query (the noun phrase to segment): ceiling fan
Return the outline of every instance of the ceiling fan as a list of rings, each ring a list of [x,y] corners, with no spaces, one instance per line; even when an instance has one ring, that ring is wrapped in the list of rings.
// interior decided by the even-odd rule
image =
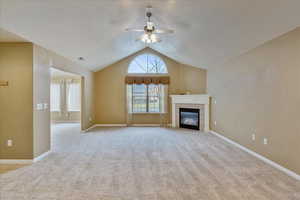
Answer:
[[[153,8],[150,6],[148,6],[146,10],[146,14],[147,20],[146,24],[143,29],[129,28],[125,29],[126,31],[133,32],[143,32],[143,35],[138,38],[137,41],[141,41],[148,44],[159,42],[161,42],[161,40],[158,36],[157,34],[170,34],[174,33],[174,30],[166,29],[156,29],[154,24],[151,20],[152,14],[151,9]]]

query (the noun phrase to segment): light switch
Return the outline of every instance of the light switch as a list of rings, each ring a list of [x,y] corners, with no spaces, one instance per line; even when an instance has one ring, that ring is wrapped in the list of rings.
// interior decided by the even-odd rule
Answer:
[[[13,146],[13,141],[9,139],[8,141],[7,139],[7,146],[9,147]]]

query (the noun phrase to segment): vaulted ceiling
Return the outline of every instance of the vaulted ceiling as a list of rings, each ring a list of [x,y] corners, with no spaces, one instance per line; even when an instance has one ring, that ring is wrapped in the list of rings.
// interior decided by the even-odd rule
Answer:
[[[0,42],[28,42],[28,41],[15,34],[12,33],[5,30],[0,27]]]
[[[152,48],[180,62],[202,68],[207,68],[215,63],[220,63],[239,55],[259,45],[299,26],[300,22],[300,0],[294,0],[83,0],[0,0],[0,27],[1,27],[22,37],[77,62],[90,69],[97,70],[102,68],[144,48],[144,44],[134,41],[140,35],[123,31],[128,27],[143,27],[145,20],[145,9],[148,4],[153,7],[154,21],[159,27],[175,29],[175,34],[163,36],[162,42],[149,46]],[[84,57],[85,61],[78,61],[77,57]]]

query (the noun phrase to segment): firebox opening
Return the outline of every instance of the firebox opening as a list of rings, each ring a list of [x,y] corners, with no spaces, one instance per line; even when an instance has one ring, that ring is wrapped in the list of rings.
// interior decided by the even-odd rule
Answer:
[[[179,124],[181,128],[185,128],[199,130],[199,122],[200,120],[199,109],[185,108],[179,108]]]

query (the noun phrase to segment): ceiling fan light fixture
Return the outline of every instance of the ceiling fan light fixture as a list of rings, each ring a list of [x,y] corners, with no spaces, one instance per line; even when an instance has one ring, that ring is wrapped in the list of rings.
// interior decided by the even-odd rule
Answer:
[[[152,22],[147,22],[147,26],[146,24],[147,30],[152,30],[153,32],[154,28],[154,23]]]
[[[147,44],[161,42],[157,35],[160,34],[169,34],[174,33],[174,31],[169,29],[156,29],[156,27],[153,21],[151,21],[152,12],[151,11],[152,7],[150,6],[148,6],[146,12],[146,17],[148,18],[146,24],[143,28],[144,29],[133,28],[129,28],[125,29],[126,31],[137,32],[144,32],[144,34],[139,37],[136,41],[141,41]]]
[[[159,42],[159,40],[157,36],[158,35],[152,34],[146,34],[146,33],[141,36],[141,41],[147,44],[149,44]]]

